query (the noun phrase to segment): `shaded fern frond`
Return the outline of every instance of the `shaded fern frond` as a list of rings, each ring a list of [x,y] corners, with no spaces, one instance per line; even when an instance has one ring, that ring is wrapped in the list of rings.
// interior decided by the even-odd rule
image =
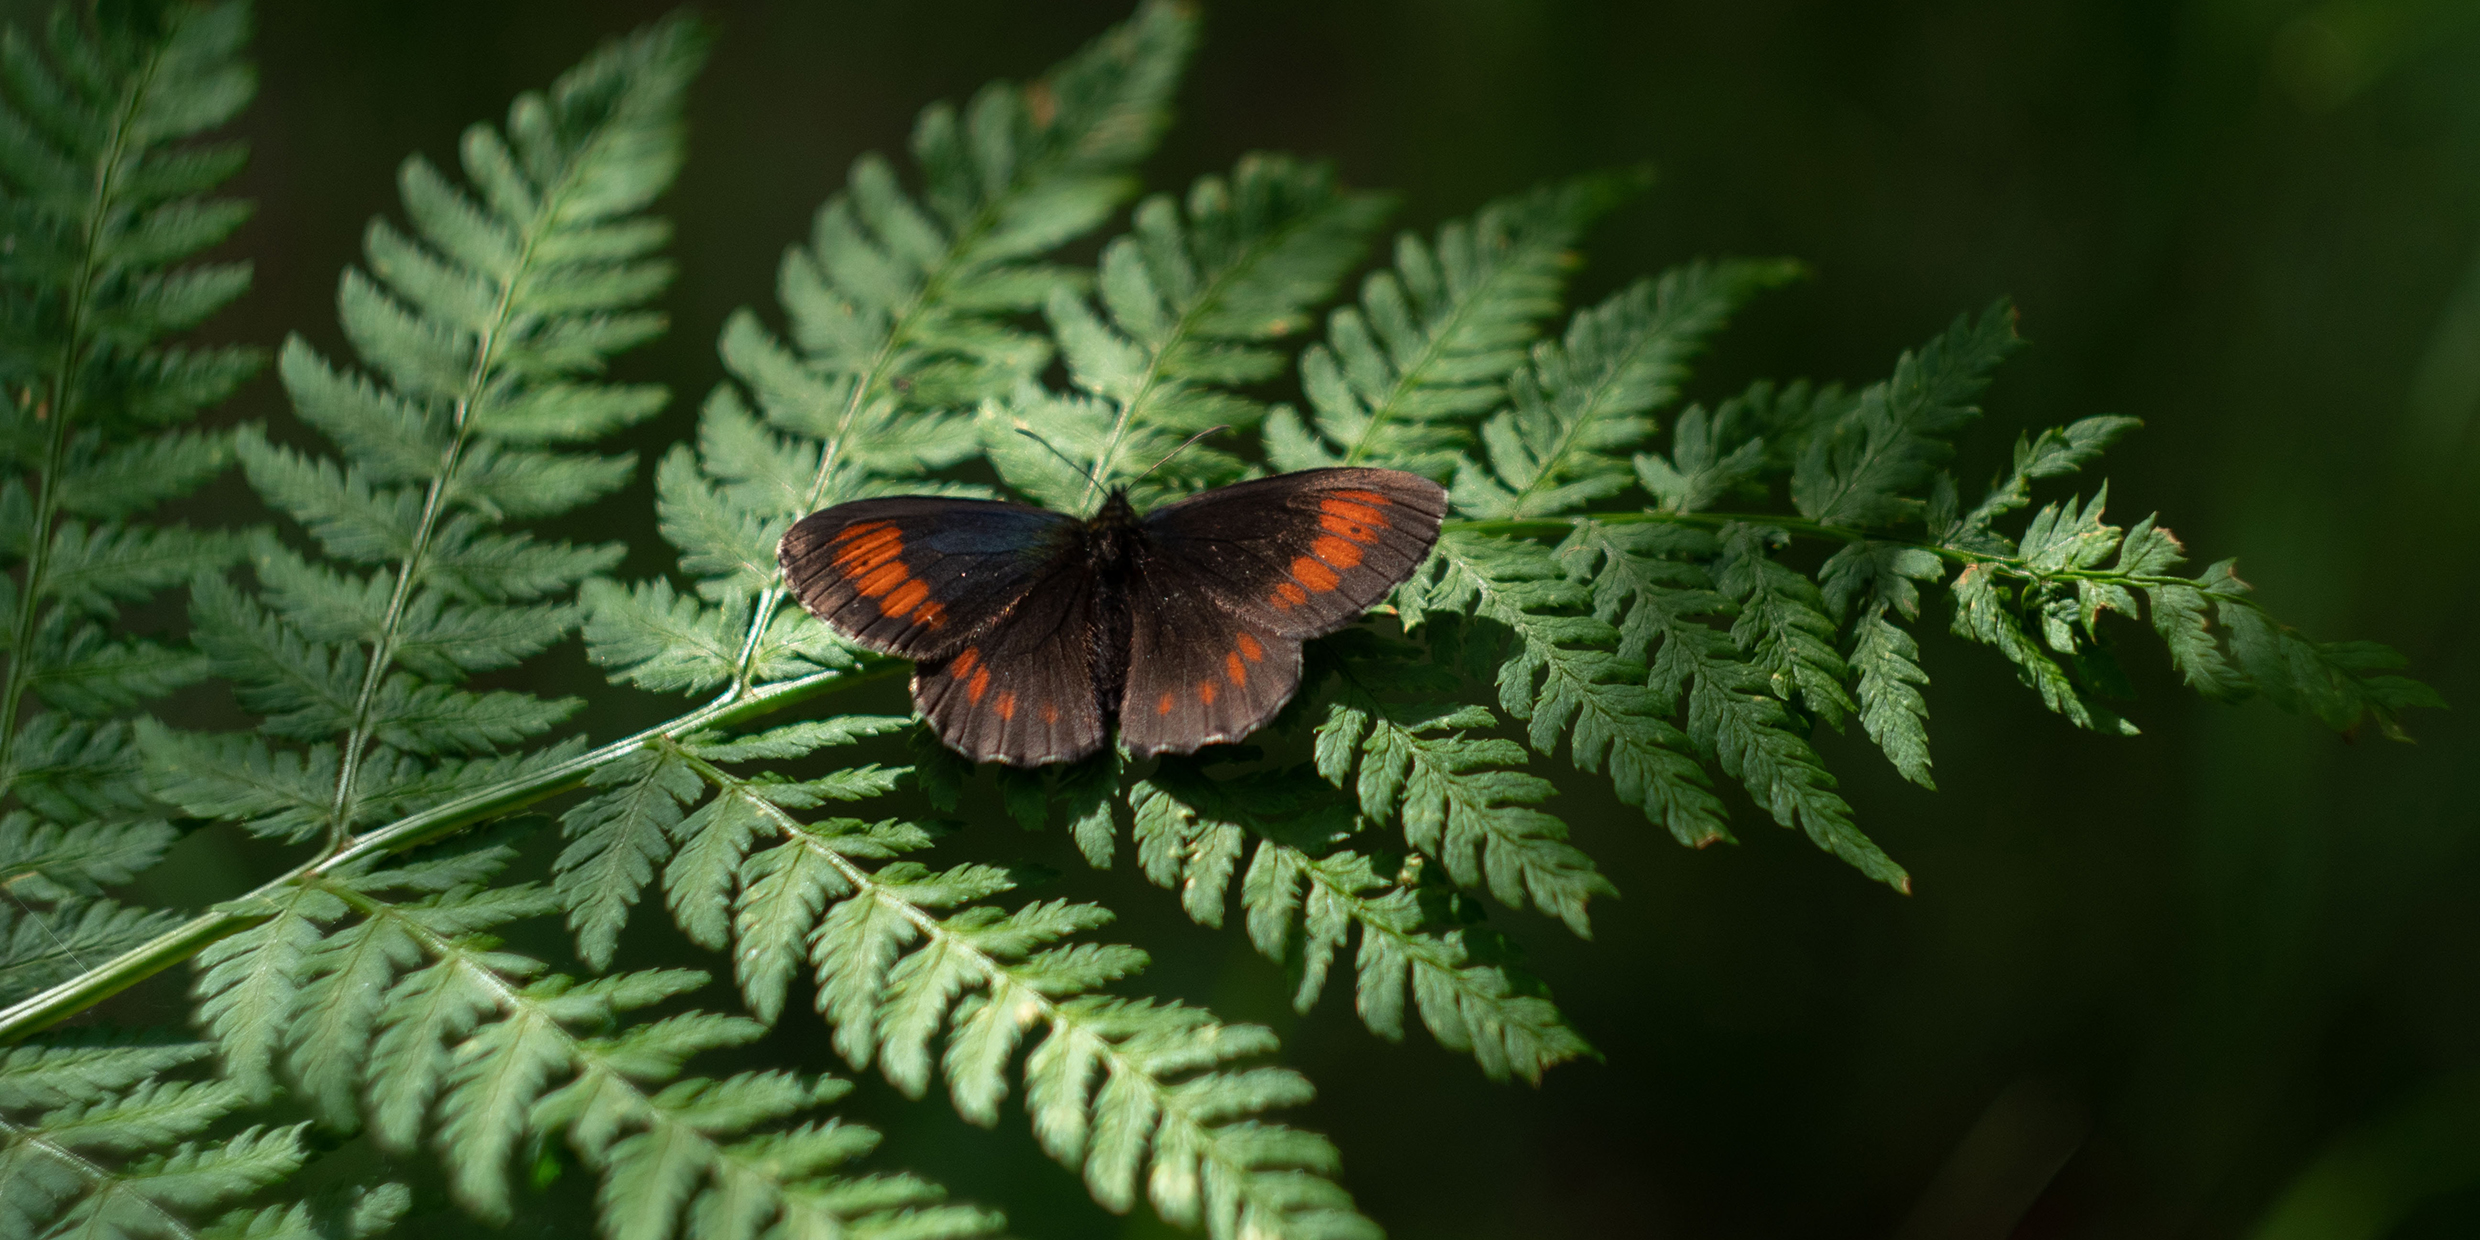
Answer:
[[[404,1212],[410,1196],[400,1184],[363,1188],[324,1213],[305,1205],[259,1210],[229,1208],[295,1172],[309,1156],[301,1127],[250,1127],[217,1135],[245,1100],[244,1091],[224,1082],[181,1078],[183,1069],[211,1055],[214,1048],[201,1043],[63,1039],[0,1051],[0,1236],[240,1236],[343,1240],[382,1233]],[[193,1231],[187,1219],[214,1220]]]
[[[247,220],[249,203],[209,195],[241,166],[242,146],[202,140],[246,105],[254,91],[246,4],[174,5],[160,11],[57,9],[41,43],[12,28],[0,36],[0,325],[0,595],[0,795],[16,801],[0,825],[0,1006],[73,976],[166,928],[165,916],[123,906],[100,893],[151,866],[173,839],[141,785],[126,713],[199,678],[207,669],[195,652],[117,632],[121,610],[237,557],[241,544],[229,535],[130,523],[130,518],[199,486],[230,464],[230,436],[180,426],[227,396],[263,363],[256,349],[167,345],[164,337],[196,327],[249,286],[249,264],[188,262]]]
[[[1565,512],[1625,490],[1632,480],[1626,456],[1656,429],[1646,414],[1673,399],[1688,363],[1737,306],[1758,291],[1792,278],[1799,268],[1784,262],[1696,263],[1632,287],[1575,317],[1559,342],[1536,344],[1530,365],[1516,372],[1510,386],[1513,405],[1481,425],[1487,461],[1459,463],[1453,493],[1456,510],[1476,518],[1534,517]]]
[[[1444,480],[1471,437],[1470,422],[1499,404],[1539,320],[1556,311],[1575,242],[1588,222],[1608,209],[1628,186],[1620,178],[1583,178],[1488,204],[1470,220],[1442,225],[1433,243],[1406,232],[1397,239],[1394,268],[1367,277],[1358,302],[1330,315],[1327,339],[1305,352],[1300,363],[1301,387],[1316,412],[1313,426],[1287,407],[1272,411],[1265,426],[1265,445],[1270,464],[1283,470],[1378,463]]]
[[[1228,389],[1280,375],[1285,357],[1269,344],[1306,328],[1307,314],[1361,256],[1362,239],[1388,208],[1385,198],[1339,190],[1328,170],[1282,156],[1245,157],[1228,177],[1203,177],[1181,205],[1161,194],[1136,208],[1131,233],[1105,246],[1098,281],[1102,313],[1078,295],[1056,291],[1045,307],[1076,391],[1064,395],[1028,388],[982,416],[983,447],[1003,478],[1017,491],[1057,509],[1084,514],[1100,504],[1104,490],[1140,473],[1191,436],[1217,425],[1253,428],[1266,412],[1259,403]],[[1176,478],[1152,485],[1177,492],[1237,478],[1243,462],[1209,444],[1180,455]],[[1029,429],[1082,468],[1015,433]]]
[[[1358,649],[1340,659],[1335,691],[1317,731],[1316,768],[1326,779],[1347,792],[1362,814],[1376,823],[1401,823],[1405,845],[1431,858],[1465,889],[1486,889],[1509,907],[1531,906],[1560,919],[1579,936],[1588,934],[1588,901],[1614,891],[1584,854],[1568,842],[1565,824],[1538,806],[1556,792],[1549,780],[1513,769],[1525,763],[1523,747],[1509,740],[1469,735],[1498,725],[1487,707],[1451,704],[1454,679],[1410,661],[1405,650],[1361,640]],[[1381,689],[1418,695],[1409,703],[1382,699]],[[1588,751],[1595,741],[1579,730],[1576,742]]]

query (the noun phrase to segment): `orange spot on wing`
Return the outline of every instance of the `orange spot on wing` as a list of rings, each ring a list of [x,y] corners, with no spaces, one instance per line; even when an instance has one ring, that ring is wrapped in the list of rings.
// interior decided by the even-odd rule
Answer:
[[[953,657],[949,669],[950,675],[960,679],[969,675],[974,666],[979,662],[978,648],[969,646]]]
[[[1238,652],[1227,653],[1225,664],[1227,676],[1236,687],[1245,685],[1247,677],[1246,666]]]
[[[1377,492],[1357,489],[1342,489],[1327,493],[1330,499],[1353,502],[1376,508],[1388,507],[1392,502],[1386,495]]]
[[[1219,689],[1215,682],[1209,680],[1199,683],[1197,691],[1200,699],[1204,705],[1211,707],[1216,699]]]
[[[1249,633],[1243,632],[1238,635],[1237,645],[1240,653],[1250,661],[1262,661],[1264,651],[1262,645]]]
[[[914,609],[927,601],[930,586],[918,579],[908,579],[881,603],[882,612],[890,616],[901,618],[908,616]]]
[[[1269,601],[1279,609],[1287,609],[1305,602],[1309,595],[1298,585],[1288,580],[1277,585]]]
[[[913,618],[915,622],[927,628],[935,629],[944,626],[944,607],[936,602],[925,602],[914,610]]]
[[[1341,538],[1322,536],[1311,543],[1310,551],[1316,558],[1339,569],[1351,569],[1362,561],[1362,552],[1358,546]]]
[[[1158,714],[1166,716],[1172,711],[1174,704],[1174,695],[1167,692],[1160,696],[1157,708]]]
[[[991,677],[989,669],[981,666],[973,674],[966,687],[969,702],[978,705],[987,691]]]
[[[1057,724],[1059,717],[1059,710],[1056,703],[1045,702],[1041,711],[1043,722],[1047,724]]]
[[[908,579],[910,575],[902,563],[891,560],[856,579],[855,586],[859,594],[865,597],[876,598],[886,594]]]
[[[1003,721],[1012,720],[1016,706],[1016,694],[1012,691],[1001,691],[994,704],[995,711]]]
[[[1322,593],[1334,590],[1340,581],[1340,577],[1331,569],[1314,558],[1304,556],[1295,559],[1290,566],[1290,574],[1311,592]]]

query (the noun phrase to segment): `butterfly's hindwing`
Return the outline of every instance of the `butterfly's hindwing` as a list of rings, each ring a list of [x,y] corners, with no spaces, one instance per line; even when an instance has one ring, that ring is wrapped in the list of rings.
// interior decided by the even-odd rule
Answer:
[[[1208,592],[1231,613],[1294,640],[1328,634],[1350,624],[1417,569],[1437,539],[1447,505],[1446,489],[1422,477],[1394,470],[1338,468],[1280,474],[1214,489],[1147,514],[1143,523],[1152,558],[1181,564],[1180,579]]]
[[[854,501],[820,511],[796,523],[781,542],[778,555],[789,585],[805,608],[863,648],[917,660],[934,658],[960,648],[974,633],[1007,612],[1047,572],[1057,570],[1075,528],[1072,519],[1044,510],[1015,504],[927,497],[901,497]]]
[[[1270,720],[1297,690],[1301,672],[1301,642],[1254,623],[1218,604],[1194,561],[1151,558],[1133,582],[1129,600],[1131,627],[1127,686],[1119,708],[1120,736],[1131,755],[1142,757],[1166,752],[1191,753],[1208,744],[1240,740]]]
[[[1099,750],[1106,741],[1103,707],[1097,693],[1097,600],[1091,573],[1064,569],[1042,576],[998,622],[987,624],[948,656],[917,666],[912,694],[920,711],[946,745],[974,759],[1027,767],[1075,760]]]

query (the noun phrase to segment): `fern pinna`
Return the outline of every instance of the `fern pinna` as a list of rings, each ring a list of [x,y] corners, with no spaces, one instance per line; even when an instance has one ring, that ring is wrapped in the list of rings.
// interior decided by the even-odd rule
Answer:
[[[2161,523],[2108,524],[2104,488],[2032,509],[2036,486],[2079,473],[2134,422],[2097,417],[2019,440],[2010,470],[1969,502],[1945,462],[2015,333],[2004,305],[1961,319],[1868,388],[1761,383],[1722,403],[1678,408],[1691,361],[1742,303],[1798,274],[1781,261],[1695,261],[1555,321],[1581,235],[1636,179],[1593,176],[1513,196],[1395,247],[1331,312],[1389,204],[1302,160],[1256,154],[1176,195],[1136,196],[1195,32],[1185,8],[1154,2],[1043,77],[922,113],[907,169],[865,156],[781,265],[779,326],[743,310],[722,328],[723,382],[651,476],[677,575],[614,580],[621,548],[551,542],[517,526],[610,496],[635,468],[592,444],[663,409],[665,391],[603,378],[609,358],[660,333],[666,225],[648,210],[681,163],[681,103],[705,36],[677,20],[620,39],[461,144],[461,179],[417,158],[401,174],[405,224],[375,222],[338,302],[355,365],[288,343],[278,369],[303,428],[219,438],[152,429],[216,401],[249,371],[250,354],[147,351],[239,287],[232,274],[158,274],[239,219],[190,197],[231,170],[215,147],[149,154],[240,105],[240,9],[181,9],[159,30],[64,24],[43,56],[9,45],[10,227],[48,247],[8,285],[14,579],[5,766],[13,1040],[193,955],[205,1040],[45,1033],[0,1062],[0,1234],[165,1232],[227,1205],[233,1234],[364,1234],[425,1203],[397,1185],[309,1201],[270,1187],[310,1157],[312,1127],[399,1151],[436,1144],[454,1207],[496,1221],[522,1210],[516,1164],[558,1138],[595,1177],[600,1228],[625,1237],[995,1233],[1003,1220],[913,1176],[855,1170],[876,1134],[827,1113],[850,1086],[790,1067],[686,1076],[690,1056],[748,1047],[808,997],[842,1060],[990,1126],[1016,1094],[1037,1141],[1100,1201],[1223,1237],[1376,1235],[1340,1182],[1336,1148],[1279,1117],[1311,1094],[1268,1032],[1141,989],[1148,953],[1108,938],[1109,907],[1021,891],[1027,871],[951,853],[991,843],[984,807],[1064,832],[1096,868],[1129,862],[1203,927],[1239,929],[1311,1009],[1346,956],[1357,1018],[1387,1040],[1416,1023],[1492,1077],[1528,1079],[1593,1052],[1492,915],[1543,914],[1582,936],[1610,885],[1557,811],[1564,771],[1597,778],[1684,844],[1730,839],[1725,784],[1873,878],[1903,887],[1810,738],[1856,724],[1906,779],[1933,785],[1917,626],[1942,585],[1954,632],[1992,647],[2076,726],[2126,732],[2105,612],[2149,621],[2195,688],[2397,733],[2402,709],[2435,701],[2378,646],[2316,643],[2270,620],[2225,561],[2190,577]],[[843,500],[888,494],[1017,495],[1078,516],[1199,431],[1225,427],[1144,480],[1140,504],[1271,470],[1377,464],[1449,483],[1455,507],[1435,553],[1380,620],[1311,644],[1300,697],[1254,745],[980,776],[908,718],[813,706],[905,671],[843,644],[789,602],[774,547],[794,519]],[[298,867],[183,924],[102,896],[171,841],[165,805],[300,849]],[[620,691],[694,698],[663,724],[595,746],[568,727],[578,704],[466,683],[523,664],[575,633]],[[218,469],[230,451],[283,524],[247,534],[138,529],[127,514]],[[209,737],[116,717],[207,669],[266,721],[253,733]],[[192,646],[111,636],[111,604],[187,582]],[[652,904],[729,973],[632,967],[622,933]],[[570,971],[497,937],[556,916],[575,945]],[[527,808],[561,798],[548,874],[526,878]],[[1059,257],[1134,204],[1089,271]],[[198,62],[159,103],[148,64]]]

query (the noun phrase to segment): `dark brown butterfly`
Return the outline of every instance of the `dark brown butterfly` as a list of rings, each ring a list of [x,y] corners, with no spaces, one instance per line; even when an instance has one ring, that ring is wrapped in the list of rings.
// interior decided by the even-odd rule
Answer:
[[[1445,489],[1418,475],[1383,469],[1337,468],[1288,473],[1215,488],[1139,516],[1118,489],[1088,521],[1019,504],[926,497],[869,498],[828,508],[795,523],[778,548],[787,581],[809,611],[864,648],[916,661],[913,699],[943,743],[976,760],[1026,766],[1077,760],[1102,748],[1113,720],[1131,754],[1184,753],[1246,736],[1274,716],[1300,684],[1302,640],[1343,629],[1415,571],[1437,539],[1447,502]]]

